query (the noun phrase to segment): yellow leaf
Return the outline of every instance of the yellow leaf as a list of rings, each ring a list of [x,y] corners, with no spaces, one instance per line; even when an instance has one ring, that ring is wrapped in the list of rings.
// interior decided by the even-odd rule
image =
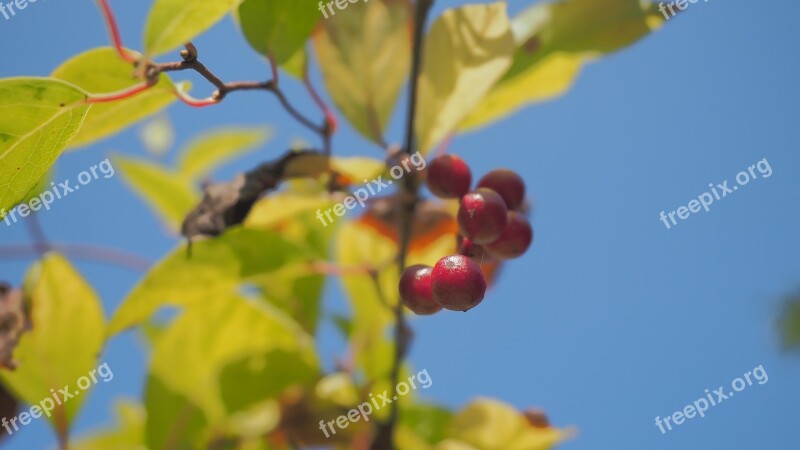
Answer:
[[[155,0],[147,20],[144,35],[144,46],[149,56],[159,55],[181,46],[213,26],[232,10],[237,7],[242,0]]]
[[[531,425],[524,416],[509,405],[497,400],[485,398],[479,398],[470,404],[462,411],[454,417],[450,424],[449,437],[480,450],[548,450],[571,435],[571,431],[564,431],[549,427],[539,427]],[[441,447],[437,445],[437,450],[454,450],[462,448],[455,444]],[[472,448],[466,445],[465,449]]]
[[[631,45],[663,24],[663,16],[659,14],[655,5],[634,0],[566,0],[560,2],[537,4],[523,12],[512,20],[516,50],[512,67],[480,104],[460,126],[464,130],[482,127],[502,118],[529,104],[546,101],[561,95],[571,87],[584,64],[598,57]]]
[[[424,58],[419,81],[418,110],[415,125],[420,150],[425,153],[457,128],[468,114],[481,102],[492,87],[505,73],[511,65],[514,49],[514,41],[506,11],[506,2],[471,5],[446,11],[432,26],[424,45]]]
[[[78,383],[80,378],[89,376],[90,372],[98,366],[98,358],[104,343],[104,318],[100,300],[90,286],[65,258],[57,254],[48,254],[41,262],[34,265],[27,274],[24,289],[25,295],[30,301],[30,319],[33,327],[31,331],[23,335],[13,357],[20,362],[16,371],[0,371],[2,382],[27,403],[34,405],[53,396],[51,389],[59,390],[68,385],[68,392],[76,395],[67,402],[59,402],[48,416],[61,436],[65,436],[81,405],[88,395]]]
[[[383,131],[387,125],[410,65],[410,4],[408,0],[374,0],[369,2],[351,4],[347,10],[325,21],[314,37],[316,52],[327,88],[334,102],[354,127],[366,137],[380,144],[383,140]]]

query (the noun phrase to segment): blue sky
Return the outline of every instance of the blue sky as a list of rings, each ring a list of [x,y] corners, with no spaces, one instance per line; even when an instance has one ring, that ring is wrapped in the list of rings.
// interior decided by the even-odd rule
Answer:
[[[799,288],[800,157],[798,31],[799,4],[788,0],[760,3],[730,0],[698,3],[638,45],[588,66],[567,96],[526,110],[492,127],[454,139],[451,149],[469,161],[478,176],[496,167],[513,167],[523,175],[535,200],[535,242],[529,255],[506,266],[501,281],[480,307],[467,314],[443,314],[415,320],[416,342],[411,355],[415,367],[428,370],[435,384],[421,395],[457,408],[476,396],[497,397],[520,407],[545,407],[555,425],[577,425],[580,435],[564,449],[786,449],[800,446],[794,423],[800,414],[800,356],[780,352],[775,322],[785,296]],[[156,260],[177,242],[117,176],[68,197],[40,217],[49,238],[61,242],[89,242],[128,250]],[[93,1],[36,2],[11,20],[0,19],[0,42],[4,43],[0,76],[45,75],[71,55],[108,42]],[[236,93],[216,107],[197,110],[177,105],[168,110],[180,143],[204,129],[225,124],[271,124],[277,135],[266,150],[216,173],[220,180],[280,152],[297,137],[316,142],[266,95]],[[115,374],[113,382],[97,385],[76,425],[76,435],[110,422],[109,410],[116,397],[140,395],[146,356],[134,333],[111,340],[104,356]],[[202,60],[225,80],[266,78],[266,65],[252,53],[229,19],[196,41]],[[709,183],[719,184],[766,157],[774,173],[758,179],[667,231],[658,213],[674,210],[707,191]],[[662,436],[653,418],[667,416],[762,364],[770,381],[749,388]],[[136,128],[59,160],[57,179],[70,178],[114,152],[143,155]],[[107,316],[116,308],[139,275],[82,261],[76,264],[102,295]],[[126,43],[136,48],[150,2],[113,1]],[[55,439],[43,420],[23,428],[6,449],[34,449],[50,447]],[[346,126],[334,139],[336,153],[378,155],[375,149]],[[30,260],[1,260],[0,278],[19,282]],[[24,227],[0,225],[0,245],[28,241]],[[287,93],[308,114],[318,113],[299,85],[286,82]],[[322,351],[329,361],[340,348],[331,326],[324,326]],[[345,305],[336,282],[329,283],[325,308],[338,311]],[[400,108],[388,135],[400,141]],[[212,90],[193,77],[197,97]],[[465,2],[439,0],[436,12]],[[530,2],[513,0],[511,10],[518,11]]]

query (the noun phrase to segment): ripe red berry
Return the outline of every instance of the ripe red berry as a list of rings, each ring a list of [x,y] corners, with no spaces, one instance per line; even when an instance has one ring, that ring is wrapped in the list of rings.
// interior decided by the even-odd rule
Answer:
[[[460,237],[458,246],[459,254],[470,257],[478,261],[480,261],[484,254],[484,250],[483,246],[476,244],[469,239],[470,238]]]
[[[401,299],[406,306],[418,315],[428,315],[433,314],[441,310],[442,306],[437,303],[433,298],[432,289],[432,267],[423,265],[412,265],[405,269],[400,279],[399,288]]]
[[[498,169],[490,172],[480,179],[477,185],[478,188],[488,188],[497,192],[504,200],[508,209],[513,210],[517,209],[522,205],[525,194],[525,185],[523,179],[516,173],[507,169]]]
[[[507,222],[507,207],[501,196],[491,189],[481,188],[467,194],[462,197],[457,216],[460,230],[462,234],[476,244],[482,245],[495,241],[502,234]]]
[[[485,246],[486,251],[495,258],[502,259],[512,259],[523,255],[531,245],[533,238],[533,230],[531,225],[527,218],[521,213],[514,211],[509,211],[508,216],[507,225],[501,236],[495,241]]]
[[[437,262],[432,271],[432,285],[433,299],[446,309],[457,311],[466,311],[478,305],[483,299],[487,288],[487,284],[483,274],[477,263],[467,256],[461,255],[452,255],[441,259]]]
[[[427,170],[427,184],[429,189],[435,196],[446,199],[453,198],[459,198],[468,192],[472,181],[472,175],[468,166],[464,160],[455,155],[443,155],[435,158],[431,161]]]

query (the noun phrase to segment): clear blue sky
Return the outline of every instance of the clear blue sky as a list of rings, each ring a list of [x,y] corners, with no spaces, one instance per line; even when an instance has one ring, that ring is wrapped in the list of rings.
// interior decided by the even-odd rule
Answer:
[[[520,407],[543,406],[557,425],[577,425],[581,434],[564,449],[799,449],[796,420],[800,413],[800,356],[781,353],[774,324],[785,295],[800,288],[799,126],[798,3],[788,0],[765,2],[721,0],[693,4],[687,13],[636,46],[587,67],[568,96],[531,108],[491,128],[455,139],[451,149],[465,157],[479,175],[495,167],[514,167],[524,176],[535,199],[536,241],[530,254],[506,267],[501,281],[481,306],[467,314],[443,314],[414,321],[417,337],[412,356],[415,367],[428,370],[435,383],[423,396],[456,407],[479,395],[497,397]],[[40,218],[52,241],[102,243],[158,259],[175,244],[148,209],[116,177],[62,200]],[[0,38],[3,48],[0,76],[45,75],[72,54],[107,43],[107,35],[92,1],[38,1],[9,22],[0,17]],[[217,124],[272,124],[278,134],[266,151],[216,173],[220,180],[282,151],[297,136],[315,142],[266,95],[232,94],[222,105],[197,111],[178,104],[169,110],[180,141]],[[104,357],[115,373],[113,382],[96,386],[76,425],[76,435],[108,422],[113,398],[140,394],[146,357],[133,332],[111,340]],[[202,60],[226,80],[265,78],[266,66],[247,46],[229,19],[196,41]],[[770,378],[765,385],[756,385],[663,436],[655,425],[654,416],[666,416],[762,363]],[[774,175],[752,183],[668,231],[658,219],[659,212],[673,210],[766,157]],[[65,155],[58,163],[58,179],[70,177],[105,158],[110,150],[143,155],[136,128],[85,150]],[[138,276],[122,270],[78,261],[78,267],[102,295],[107,315],[117,307]],[[113,1],[127,45],[137,47],[149,2]],[[22,429],[7,449],[38,449],[53,445],[53,434],[42,420]],[[335,137],[335,151],[344,154],[379,154],[347,127]],[[0,278],[19,282],[29,261],[0,260]],[[24,227],[0,225],[0,245],[28,241]],[[331,326],[323,327],[324,357],[329,361],[341,349]],[[289,93],[309,115],[317,112],[298,85],[287,82]],[[344,308],[337,282],[328,285],[327,310]],[[401,137],[398,116],[390,134],[395,142]],[[212,89],[194,80],[197,97]],[[438,1],[437,12],[463,1]],[[512,9],[517,11],[530,2],[513,0]]]

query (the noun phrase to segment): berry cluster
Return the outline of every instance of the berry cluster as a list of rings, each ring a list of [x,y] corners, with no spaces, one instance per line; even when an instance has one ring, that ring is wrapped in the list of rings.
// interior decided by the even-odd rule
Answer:
[[[399,289],[401,298],[405,305],[417,314],[428,315],[438,312],[443,308],[458,311],[466,311],[476,306],[483,300],[488,284],[477,261],[482,262],[484,255],[500,260],[517,258],[526,252],[533,240],[533,229],[525,215],[520,210],[525,198],[525,186],[521,177],[511,170],[494,170],[480,179],[475,190],[470,191],[472,176],[470,169],[462,159],[454,155],[443,155],[434,159],[428,167],[427,186],[435,196],[445,199],[461,199],[457,216],[459,228],[459,254],[447,256],[439,260],[434,267],[416,265],[406,268],[400,279]]]

